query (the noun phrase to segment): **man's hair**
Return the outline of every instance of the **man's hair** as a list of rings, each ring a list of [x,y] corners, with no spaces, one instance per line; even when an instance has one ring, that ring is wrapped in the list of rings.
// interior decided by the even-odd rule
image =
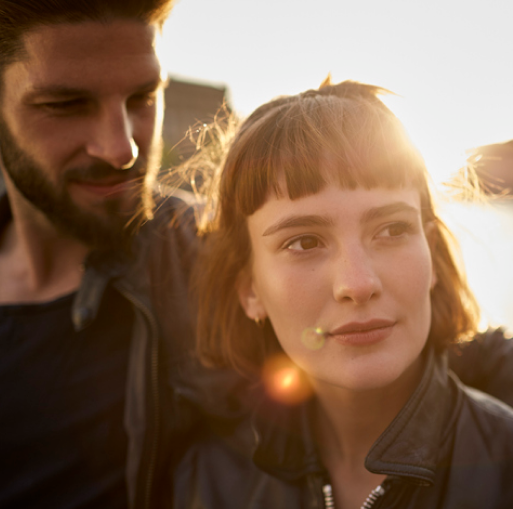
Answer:
[[[106,22],[116,19],[134,19],[149,24],[155,24],[161,27],[167,18],[173,6],[174,0],[0,0],[0,77],[7,65],[21,58],[23,54],[23,35],[28,31],[37,27],[63,23],[78,23],[88,21]]]
[[[432,318],[428,341],[438,352],[460,339],[474,334],[479,313],[475,300],[453,255],[450,233],[435,212],[424,161],[407,136],[401,123],[377,96],[386,91],[378,87],[347,81],[334,86],[328,80],[317,90],[312,90],[295,96],[279,98],[258,108],[242,125],[233,139],[220,173],[211,177],[215,206],[206,210],[206,242],[204,256],[199,264],[196,278],[199,303],[198,332],[198,347],[201,357],[210,364],[231,366],[247,374],[258,372],[269,355],[281,348],[268,319],[263,330],[247,318],[238,300],[237,283],[251,263],[251,246],[246,219],[262,206],[271,192],[279,195],[281,178],[286,182],[286,192],[292,200],[317,193],[333,180],[346,189],[383,187],[393,189],[411,186],[419,191],[423,223],[430,226],[430,246],[437,282],[431,293]]]

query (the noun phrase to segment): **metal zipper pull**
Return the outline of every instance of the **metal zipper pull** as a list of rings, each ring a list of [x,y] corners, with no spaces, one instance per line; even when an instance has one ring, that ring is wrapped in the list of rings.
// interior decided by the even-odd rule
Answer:
[[[371,509],[374,505],[379,497],[380,497],[385,494],[385,489],[380,485],[373,490],[371,492],[361,507],[361,509]]]
[[[334,502],[332,491],[332,486],[329,484],[325,484],[322,489],[324,498],[324,503],[325,509],[335,509]]]
[[[378,498],[385,494],[385,490],[382,485],[378,485],[369,495],[361,507],[361,509],[372,509]],[[329,484],[325,484],[322,489],[324,498],[324,503],[325,509],[335,509],[334,500],[332,490],[332,486]]]

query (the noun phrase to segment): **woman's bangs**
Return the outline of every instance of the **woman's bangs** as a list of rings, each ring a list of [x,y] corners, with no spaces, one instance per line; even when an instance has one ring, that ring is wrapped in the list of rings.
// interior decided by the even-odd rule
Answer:
[[[382,110],[366,103],[354,104],[345,108],[343,125],[329,125],[323,137],[328,145],[325,150],[326,155],[323,167],[330,170],[330,180],[338,183],[341,187],[351,189],[362,187],[367,189],[377,187],[396,188],[411,185],[418,188],[425,181],[426,171],[424,161],[409,139],[396,117],[387,110]],[[341,112],[336,112],[334,116],[340,116]]]
[[[244,138],[237,141],[242,146],[235,148],[238,155],[230,164],[235,173],[236,185],[235,195],[238,209],[247,217],[263,205],[271,192],[280,197],[286,191],[291,199],[318,192],[326,183],[324,172],[319,171],[320,156],[318,144],[311,140],[307,129],[299,128],[304,125],[285,115],[278,120],[274,114],[271,118],[265,118],[246,132]]]
[[[336,98],[324,97],[306,100],[288,106],[288,114],[270,115],[247,132],[247,146],[240,151],[241,156],[236,163],[238,207],[245,216],[251,215],[263,204],[271,192],[280,197],[285,193],[293,200],[319,192],[326,184],[335,182],[343,188],[402,187],[412,185],[417,188],[423,187],[427,175],[423,159],[411,143],[396,117],[367,103],[346,102]]]

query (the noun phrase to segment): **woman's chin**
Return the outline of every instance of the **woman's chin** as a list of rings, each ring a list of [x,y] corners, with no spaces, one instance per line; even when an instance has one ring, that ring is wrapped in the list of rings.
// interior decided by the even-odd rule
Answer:
[[[411,364],[400,363],[397,359],[375,358],[370,357],[357,360],[337,369],[326,369],[310,375],[313,386],[322,390],[321,386],[327,385],[357,394],[391,389],[395,390],[401,388],[408,391],[414,389],[421,375],[420,358]]]

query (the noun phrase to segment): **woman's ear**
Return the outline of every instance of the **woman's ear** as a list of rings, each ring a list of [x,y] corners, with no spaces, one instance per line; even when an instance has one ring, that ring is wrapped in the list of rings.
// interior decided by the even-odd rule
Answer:
[[[254,284],[252,276],[249,270],[240,273],[236,283],[239,300],[240,303],[245,312],[246,316],[252,320],[262,320],[267,317],[267,313],[261,301]]]

